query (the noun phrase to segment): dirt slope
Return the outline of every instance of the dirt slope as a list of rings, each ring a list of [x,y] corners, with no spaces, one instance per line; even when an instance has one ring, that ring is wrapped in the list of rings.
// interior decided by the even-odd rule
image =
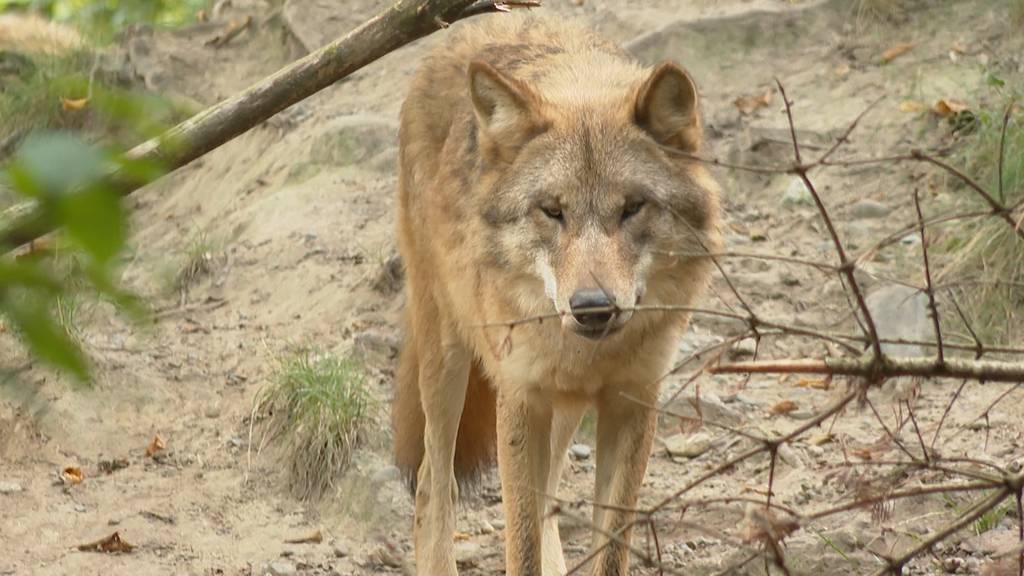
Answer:
[[[99,304],[88,317],[84,345],[97,360],[98,382],[92,390],[73,390],[41,369],[28,372],[44,403],[0,398],[0,482],[13,486],[0,494],[0,574],[262,574],[271,569],[309,574],[368,574],[399,571],[411,558],[411,504],[389,463],[384,413],[378,444],[365,449],[331,501],[308,507],[286,495],[280,465],[250,444],[248,420],[254,398],[282,353],[295,345],[313,345],[340,351],[356,346],[366,355],[380,398],[388,398],[400,297],[380,278],[394,252],[392,229],[397,111],[420,54],[439,40],[439,35],[404,48],[132,197],[135,251],[126,259],[125,281],[162,309],[160,322],[147,331],[128,325]],[[768,0],[587,0],[579,7],[565,0],[551,0],[543,11],[586,21],[648,62],[673,57],[692,70],[701,88],[713,154],[736,163],[779,165],[792,153],[777,93],[763,109],[742,116],[732,102],[738,97],[763,94],[778,76],[794,101],[801,141],[819,151],[871,102],[884,96],[843,154],[862,156],[937,142],[949,131],[928,115],[901,112],[901,100],[977,99],[986,71],[1022,76],[1022,39],[1005,17],[1010,1],[902,2],[908,10],[879,19],[859,10],[863,3]],[[135,66],[153,88],[178,92],[208,104],[230,94],[364,20],[386,3],[367,0],[289,0],[282,5],[235,1],[223,18],[253,14],[259,24],[220,50],[203,45],[219,23],[177,32],[140,33],[126,44]],[[883,523],[873,522],[869,511],[840,515],[794,535],[786,549],[794,574],[860,574],[880,566],[871,554],[905,546],[952,516],[950,504],[935,496],[898,504]],[[792,194],[792,177],[724,173],[729,248],[821,260],[833,255],[812,205]],[[952,201],[941,180],[918,166],[829,171],[816,179],[848,243],[860,249],[913,219],[909,191],[917,185],[936,203]],[[813,326],[851,329],[840,284],[807,270],[749,259],[728,259],[724,269],[761,314]],[[836,396],[835,390],[800,387],[795,379],[704,377],[698,381],[702,395],[736,425],[764,433],[788,430]],[[997,409],[986,428],[971,422],[1003,388],[971,384],[950,420],[943,452],[1007,463],[1024,456],[1024,407],[1019,390]],[[805,439],[783,453],[775,490],[780,502],[814,509],[838,502],[854,482],[839,442],[820,445]],[[494,478],[461,510],[459,557],[468,575],[500,573],[502,525]],[[743,555],[723,540],[668,519],[658,528],[664,556],[692,574],[714,573]],[[707,429],[710,449],[691,460],[653,455],[643,498],[652,503],[746,446],[737,437]],[[886,275],[919,283],[919,245],[910,240],[887,249],[867,264],[866,284],[875,289]],[[189,239],[207,237],[212,270],[183,295],[167,288]],[[692,496],[765,490],[768,461],[760,458],[710,482]],[[850,449],[876,444],[881,432],[870,411],[849,412],[835,423],[833,433]],[[932,431],[956,382],[926,383],[914,410]],[[722,339],[737,326],[699,318],[681,348],[685,353]],[[592,457],[575,460],[562,490],[569,499],[589,498],[593,475]],[[72,549],[116,530],[138,548],[130,555],[99,555]],[[685,520],[718,530],[733,529],[742,518],[742,506],[689,513]],[[569,560],[583,556],[589,535],[565,522]],[[938,556],[960,558],[969,574],[987,557],[952,544]],[[88,478],[77,487],[54,484],[57,470],[80,465]],[[879,55],[899,42],[915,42],[915,49],[883,66]],[[820,352],[820,346],[781,344],[767,351],[778,356]],[[143,450],[156,433],[168,443],[160,460],[146,458]],[[110,474],[99,473],[100,462],[124,457],[130,466]],[[319,529],[326,535],[320,544],[285,544]],[[895,404],[887,390],[874,397],[891,421]],[[799,407],[787,416],[773,416],[770,409],[784,399]],[[941,573],[927,558],[909,568],[915,574]],[[687,380],[682,373],[667,380],[666,398]],[[720,278],[714,292],[735,306]],[[953,43],[969,48],[951,59]]]

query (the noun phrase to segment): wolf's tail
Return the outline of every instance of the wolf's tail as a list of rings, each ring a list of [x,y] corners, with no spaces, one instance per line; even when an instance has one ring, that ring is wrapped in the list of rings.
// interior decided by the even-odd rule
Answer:
[[[454,461],[454,472],[461,489],[471,487],[484,471],[494,463],[496,454],[496,392],[478,362],[474,361],[470,371],[464,407],[459,424]],[[415,347],[408,335],[403,346],[396,378],[394,399],[392,405],[392,423],[396,464],[406,479],[411,490],[415,494],[418,471],[424,455],[424,442],[425,420],[422,408],[418,383],[419,371],[418,359]]]

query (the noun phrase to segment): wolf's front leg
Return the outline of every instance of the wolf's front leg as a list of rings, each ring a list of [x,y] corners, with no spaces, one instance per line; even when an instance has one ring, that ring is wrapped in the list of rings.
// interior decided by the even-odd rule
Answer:
[[[627,527],[636,515],[628,510],[635,509],[650,453],[656,419],[654,411],[621,395],[618,390],[609,390],[598,403],[598,436],[597,441],[596,500],[594,523],[600,530],[594,531],[593,546],[600,551],[593,561],[592,573],[596,576],[624,576],[628,573],[629,553],[628,547],[632,530]],[[649,405],[656,403],[656,392],[629,390],[629,394]],[[605,534],[619,534],[618,540],[609,542]]]
[[[545,510],[550,463],[550,439],[552,412],[551,405],[518,390],[503,391],[499,385],[497,419],[498,459],[506,521],[506,576],[538,576],[542,574],[542,521]]]
[[[425,420],[424,442],[425,454],[418,473],[415,506],[414,538],[417,574],[421,576],[457,576],[453,538],[455,530],[455,509],[458,493],[454,472],[454,454],[458,429],[465,399],[471,361],[471,354],[459,344],[442,345],[437,337],[438,349],[426,351],[420,350],[420,363],[419,384]]]

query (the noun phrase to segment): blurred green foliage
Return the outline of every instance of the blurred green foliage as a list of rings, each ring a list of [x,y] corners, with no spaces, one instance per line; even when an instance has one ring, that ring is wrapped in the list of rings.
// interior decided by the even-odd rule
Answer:
[[[62,251],[74,254],[73,267],[57,261],[51,249],[31,247],[19,255],[0,258],[0,314],[35,357],[84,381],[89,377],[88,362],[78,343],[58,322],[54,313],[74,291],[84,286],[111,300],[120,308],[138,315],[143,311],[140,301],[119,287],[115,275],[117,257],[124,247],[127,234],[127,219],[119,194],[107,177],[115,171],[131,174],[133,178],[152,180],[162,172],[150,163],[127,159],[120,154],[92,146],[69,133],[45,132],[29,136],[0,175],[0,184],[22,198],[34,201],[46,222],[61,229],[64,233],[58,240]]]
[[[123,28],[135,24],[146,24],[162,26],[177,26],[193,20],[197,12],[207,6],[209,0],[0,0],[0,11],[12,9],[31,10],[56,20],[71,23],[98,40],[107,40]]]

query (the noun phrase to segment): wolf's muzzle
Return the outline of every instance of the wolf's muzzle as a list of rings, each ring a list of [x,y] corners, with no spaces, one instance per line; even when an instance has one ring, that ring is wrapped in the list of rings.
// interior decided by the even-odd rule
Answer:
[[[602,290],[598,288],[584,288],[576,291],[571,297],[569,303],[572,316],[575,321],[573,328],[577,333],[590,338],[599,338],[615,331],[620,327],[616,319],[618,311],[614,301]]]

